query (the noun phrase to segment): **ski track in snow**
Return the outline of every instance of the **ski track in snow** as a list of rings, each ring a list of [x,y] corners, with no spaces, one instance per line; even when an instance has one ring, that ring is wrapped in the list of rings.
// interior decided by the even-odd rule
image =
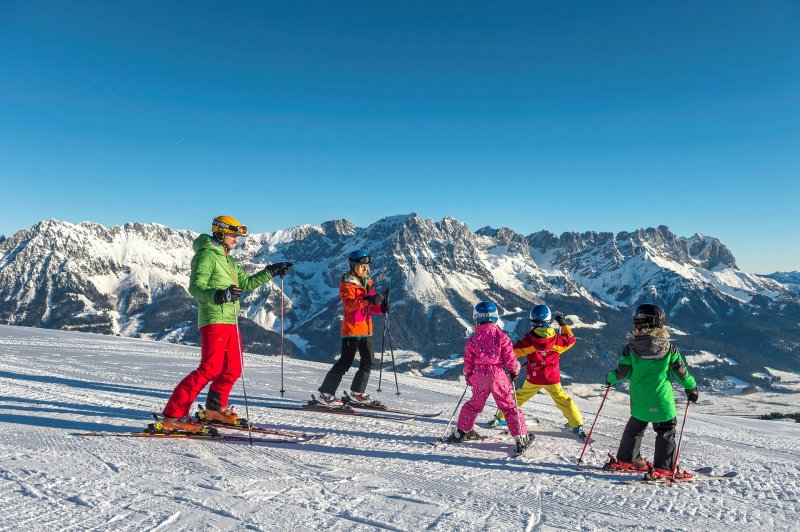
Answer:
[[[441,417],[404,422],[265,408],[268,403],[306,399],[321,381],[329,366],[285,359],[285,399],[278,398],[280,358],[245,355],[250,417],[273,427],[327,433],[327,438],[302,445],[78,437],[78,431],[137,431],[150,421],[148,412],[161,410],[175,384],[198,363],[199,349],[149,341],[0,325],[0,530],[183,530],[206,529],[245,530],[607,530],[634,529],[657,530],[798,530],[800,479],[799,425],[704,413],[703,402],[689,414],[679,460],[686,467],[712,466],[717,475],[734,469],[740,475],[731,479],[709,479],[673,486],[628,483],[632,476],[575,469],[583,444],[562,430],[564,420],[545,394],[536,395],[524,408],[537,440],[524,457],[511,460],[512,439],[433,447],[430,443],[442,433],[464,386],[458,383],[400,375],[401,396],[394,395],[393,375],[384,374],[383,401],[409,410],[443,409]],[[598,421],[583,461],[599,466],[615,448],[629,413],[623,394],[613,391]],[[576,398],[589,428],[601,398]],[[642,448],[650,458],[655,436],[648,430]],[[487,421],[495,410],[491,400],[478,421]],[[240,384],[231,399],[244,412]],[[714,412],[723,411],[724,397],[713,397]],[[789,412],[800,403],[795,395],[787,397]],[[377,372],[369,387],[375,395]],[[479,428],[488,435],[502,432]]]

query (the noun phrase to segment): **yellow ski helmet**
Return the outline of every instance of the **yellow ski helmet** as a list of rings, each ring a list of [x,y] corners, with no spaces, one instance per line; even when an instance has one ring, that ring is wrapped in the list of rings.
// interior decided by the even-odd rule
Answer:
[[[225,235],[228,234],[239,236],[246,236],[248,232],[247,227],[243,225],[234,217],[225,215],[215,217],[212,222],[211,229],[213,236],[220,239]]]

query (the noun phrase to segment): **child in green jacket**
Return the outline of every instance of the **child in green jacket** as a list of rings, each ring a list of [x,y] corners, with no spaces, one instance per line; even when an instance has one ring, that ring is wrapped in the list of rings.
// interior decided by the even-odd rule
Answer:
[[[673,477],[675,446],[676,409],[672,381],[676,380],[684,387],[688,401],[697,402],[698,392],[695,379],[690,375],[678,350],[669,340],[669,333],[664,327],[667,320],[663,309],[656,305],[642,304],[635,309],[633,316],[634,330],[629,336],[629,342],[623,351],[616,369],[608,373],[606,381],[609,386],[630,379],[630,391],[631,416],[625,427],[615,459],[604,465],[607,469],[647,471],[648,479]],[[641,440],[649,423],[653,424],[656,437],[654,460],[651,464],[642,459],[640,452]],[[674,479],[692,478],[690,473],[675,469]]]

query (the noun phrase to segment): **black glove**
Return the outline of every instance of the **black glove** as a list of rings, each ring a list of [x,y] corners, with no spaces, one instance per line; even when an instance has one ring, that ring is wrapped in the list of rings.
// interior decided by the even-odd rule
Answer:
[[[240,297],[243,290],[233,284],[226,289],[217,291],[214,295],[214,302],[218,304],[222,304],[228,302],[233,302],[237,301]]]
[[[284,276],[289,270],[293,264],[289,262],[278,262],[280,263],[271,264],[266,266],[265,269],[272,277],[280,276]]]
[[[374,294],[376,295],[366,296],[365,295],[365,299],[367,299],[371,305],[381,305],[384,301],[384,296],[381,294]]]
[[[390,311],[391,307],[390,303],[386,300],[385,300],[381,303],[380,307],[383,314],[388,314]]]
[[[567,323],[563,315],[557,314],[553,316],[558,325],[561,326],[567,325]]]
[[[509,377],[512,381],[516,379],[518,377],[519,373],[520,372],[515,372],[514,370],[510,369],[508,371],[508,375]]]
[[[609,387],[613,386],[613,385],[609,380],[607,377],[605,380],[606,385]]]
[[[687,398],[687,400],[693,403],[697,403],[699,396],[699,392],[697,387],[696,387],[692,389],[686,389],[685,391]]]

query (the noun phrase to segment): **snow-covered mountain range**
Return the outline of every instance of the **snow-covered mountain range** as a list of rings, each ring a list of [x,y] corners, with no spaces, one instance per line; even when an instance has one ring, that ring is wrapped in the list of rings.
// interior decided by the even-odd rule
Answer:
[[[361,247],[373,254],[372,276],[379,290],[389,289],[393,307],[388,328],[400,369],[453,378],[460,372],[460,354],[471,323],[472,306],[483,298],[495,301],[501,309],[505,329],[515,340],[528,329],[527,311],[540,301],[569,317],[579,341],[561,363],[567,377],[583,382],[597,381],[614,364],[629,329],[631,309],[640,302],[656,302],[667,309],[675,342],[684,354],[697,360],[696,373],[717,386],[745,382],[768,388],[776,371],[800,371],[800,297],[795,283],[798,273],[764,277],[739,271],[732,253],[717,239],[707,236],[677,237],[665,226],[615,234],[591,232],[556,235],[543,231],[525,236],[507,228],[471,230],[464,224],[449,217],[437,222],[412,214],[384,218],[363,229],[341,220],[252,235],[241,242],[234,254],[246,270],[254,273],[268,263],[289,260],[296,266],[283,280],[283,294],[280,278],[245,296],[240,324],[248,352],[278,354],[281,298],[284,304],[285,354],[328,362],[338,353],[340,312],[337,288],[351,251]],[[132,223],[108,228],[88,221],[76,225],[47,219],[0,242],[0,319],[2,323],[140,337],[194,344],[200,342],[195,324],[197,308],[187,290],[194,232],[153,224]],[[377,318],[376,345],[380,351],[385,323]]]

